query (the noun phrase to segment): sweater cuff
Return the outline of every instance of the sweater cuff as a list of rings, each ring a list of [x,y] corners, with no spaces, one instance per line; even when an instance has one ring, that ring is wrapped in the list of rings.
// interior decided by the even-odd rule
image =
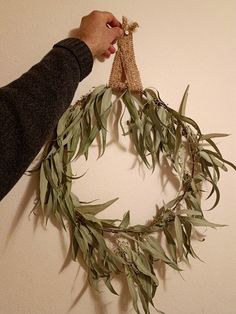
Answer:
[[[77,61],[80,68],[80,81],[81,81],[91,72],[93,65],[93,56],[90,49],[88,47],[84,42],[76,38],[67,38],[55,44],[52,48],[57,47],[63,48],[68,50],[73,54]]]

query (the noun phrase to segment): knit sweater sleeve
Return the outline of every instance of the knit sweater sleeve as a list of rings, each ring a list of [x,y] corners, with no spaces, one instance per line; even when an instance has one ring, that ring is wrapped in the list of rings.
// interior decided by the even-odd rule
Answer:
[[[0,200],[7,194],[23,174],[38,153],[45,142],[48,136],[53,130],[61,116],[71,102],[79,82],[89,74],[92,68],[93,62],[93,58],[91,52],[84,42],[74,38],[70,38],[57,43],[49,53],[37,64],[19,78],[8,85],[0,88],[0,145],[1,149],[0,170]]]

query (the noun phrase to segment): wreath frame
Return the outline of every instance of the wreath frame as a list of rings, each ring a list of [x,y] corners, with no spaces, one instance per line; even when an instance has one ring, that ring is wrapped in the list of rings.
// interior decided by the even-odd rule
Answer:
[[[227,171],[226,165],[236,170],[235,165],[224,158],[214,141],[214,138],[226,136],[228,134],[215,133],[203,134],[195,121],[185,115],[189,86],[185,91],[178,111],[172,109],[162,101],[158,92],[153,89],[145,89],[138,95],[128,90],[118,93],[113,91],[111,87],[102,84],[80,99],[64,113],[58,124],[55,138],[46,145],[40,169],[40,195],[39,204],[42,209],[46,222],[51,218],[56,218],[66,231],[69,224],[71,243],[70,248],[72,260],[78,260],[78,256],[82,257],[87,268],[89,284],[96,289],[99,280],[103,280],[110,291],[114,294],[118,294],[110,281],[117,275],[123,273],[127,282],[134,310],[140,314],[140,302],[144,313],[150,313],[150,305],[154,306],[154,297],[159,283],[155,269],[156,262],[161,261],[177,271],[181,271],[180,262],[188,259],[190,254],[193,258],[198,258],[192,246],[192,235],[195,228],[200,226],[216,228],[223,225],[210,222],[205,219],[201,201],[204,192],[202,187],[206,182],[212,186],[207,198],[211,198],[215,194],[215,200],[210,210],[218,205],[220,198],[220,192],[218,186],[221,170]],[[124,136],[129,135],[139,157],[146,166],[153,171],[160,162],[160,158],[165,158],[171,169],[179,179],[179,189],[175,198],[162,205],[157,211],[156,215],[144,225],[130,225],[130,212],[125,213],[122,219],[100,219],[96,215],[114,203],[117,199],[111,200],[103,204],[85,204],[75,195],[71,191],[72,181],[77,178],[72,174],[71,162],[84,155],[87,160],[90,146],[96,138],[100,137],[101,148],[99,158],[106,152],[107,122],[112,109],[119,101],[129,114],[128,122],[123,122],[124,110],[119,122]],[[165,245],[152,235],[162,233],[165,239]]]

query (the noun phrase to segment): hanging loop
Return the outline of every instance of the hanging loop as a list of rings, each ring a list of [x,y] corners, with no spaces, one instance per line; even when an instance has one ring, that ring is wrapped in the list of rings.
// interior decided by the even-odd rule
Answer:
[[[135,59],[133,44],[133,33],[138,26],[139,25],[135,22],[129,24],[127,18],[123,17],[122,22],[122,27],[124,31],[124,36],[119,39],[117,43],[118,47],[113,63],[109,81],[109,85],[113,91],[120,91],[129,90],[136,93],[140,93],[143,89],[139,72],[136,64]]]

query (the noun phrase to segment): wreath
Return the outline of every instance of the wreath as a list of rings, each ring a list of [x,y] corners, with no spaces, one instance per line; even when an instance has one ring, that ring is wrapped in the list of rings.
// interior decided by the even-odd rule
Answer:
[[[155,270],[156,261],[160,261],[180,272],[179,262],[190,257],[197,258],[191,241],[194,230],[197,226],[215,227],[222,226],[208,221],[204,217],[201,201],[203,193],[203,185],[207,183],[211,188],[207,198],[215,196],[212,209],[217,206],[221,195],[218,186],[221,170],[226,171],[228,165],[236,170],[235,165],[224,158],[214,141],[216,137],[226,136],[226,134],[203,134],[195,121],[185,115],[188,87],[184,94],[178,111],[171,109],[160,97],[159,93],[153,89],[143,89],[135,61],[132,40],[132,34],[138,23],[129,24],[123,17],[123,25],[126,35],[118,41],[118,49],[113,64],[109,84],[97,87],[79,100],[64,113],[58,124],[55,138],[46,145],[40,169],[40,204],[46,221],[54,216],[66,230],[69,224],[71,239],[71,255],[73,260],[83,259],[87,269],[89,283],[96,289],[99,280],[103,281],[112,293],[118,294],[110,281],[117,275],[124,274],[133,303],[134,310],[140,314],[140,302],[145,313],[150,313],[149,306],[155,307],[153,300],[159,283]],[[99,153],[100,158],[105,152],[106,146],[108,118],[112,110],[119,102],[124,109],[119,121],[123,136],[129,136],[137,154],[144,164],[152,171],[164,160],[179,182],[179,189],[174,199],[162,204],[154,216],[146,224],[131,225],[129,211],[125,213],[122,219],[99,219],[96,215],[113,204],[117,199],[111,200],[103,204],[84,203],[71,190],[73,180],[77,179],[72,172],[72,162],[84,155],[87,160],[91,145],[98,137],[101,145]],[[164,243],[159,240],[158,234],[162,234],[165,239]],[[125,110],[129,116],[128,120],[123,119]]]

